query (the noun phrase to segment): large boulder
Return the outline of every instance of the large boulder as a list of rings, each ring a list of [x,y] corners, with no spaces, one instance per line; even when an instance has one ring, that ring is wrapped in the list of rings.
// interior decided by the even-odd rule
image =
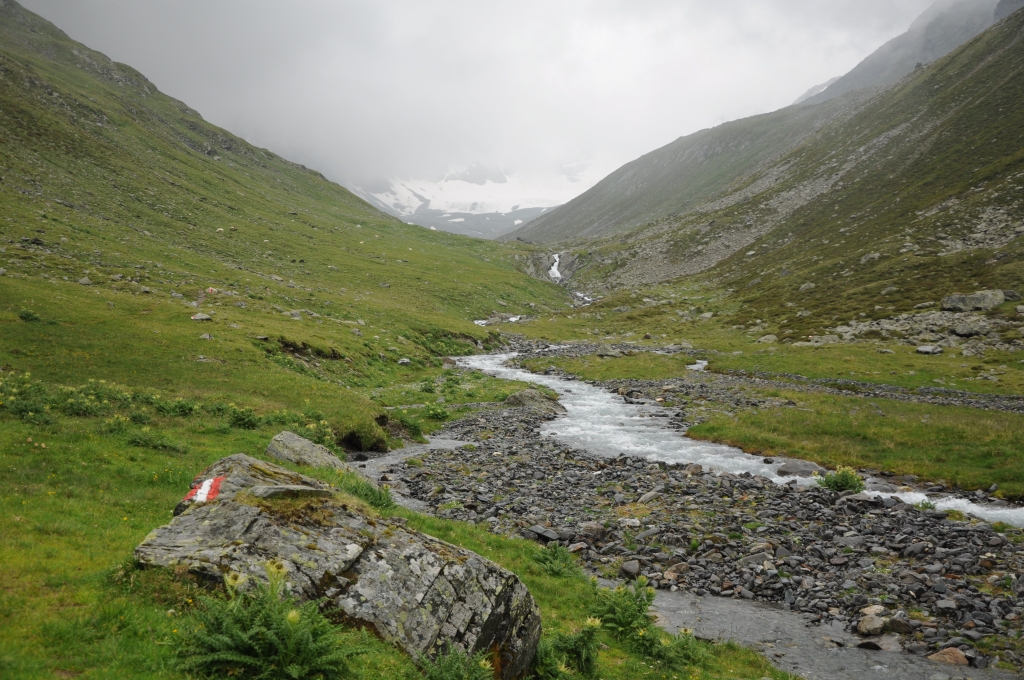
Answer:
[[[267,564],[278,564],[286,571],[289,590],[301,599],[325,599],[328,607],[339,609],[349,621],[373,628],[379,636],[395,644],[414,657],[432,657],[450,647],[466,653],[488,652],[495,666],[496,678],[512,680],[527,675],[541,632],[540,611],[525,585],[512,573],[478,555],[406,527],[402,518],[380,518],[350,497],[335,494],[330,485],[240,453],[215,462],[197,478],[169,524],[152,531],[135,550],[135,558],[142,566],[181,568],[216,583],[232,572],[247,577],[245,583],[266,579]]]
[[[795,459],[789,459],[777,469],[777,473],[781,476],[787,476],[810,477],[816,474],[823,474],[827,472],[826,469],[812,462]]]
[[[543,393],[538,390],[532,389],[527,389],[509,396],[504,400],[506,405],[518,407],[524,407],[537,412],[553,414],[565,413],[566,409],[556,400]]]
[[[266,450],[266,455],[273,458],[311,467],[327,467],[342,468],[346,465],[325,446],[313,442],[289,431],[283,431],[272,439]]]
[[[1005,296],[1002,290],[984,290],[969,294],[952,294],[943,298],[941,303],[943,310],[960,312],[981,311],[987,311],[1005,302]]]

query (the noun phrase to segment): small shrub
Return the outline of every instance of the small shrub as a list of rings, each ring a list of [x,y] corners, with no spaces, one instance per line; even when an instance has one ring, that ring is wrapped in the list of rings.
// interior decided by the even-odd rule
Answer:
[[[38,322],[42,320],[40,316],[36,313],[30,310],[23,310],[19,312],[18,316],[22,321],[27,322]]]
[[[446,654],[440,655],[435,660],[423,662],[422,669],[425,680],[493,680],[495,670],[483,651],[472,657],[450,649]]]
[[[104,421],[101,427],[101,432],[108,434],[119,434],[127,431],[130,423],[129,419],[119,415],[114,415],[113,417]]]
[[[230,412],[230,407],[222,402],[214,402],[205,405],[204,410],[212,415],[223,416]]]
[[[915,508],[921,511],[934,510],[936,509],[936,505],[934,503],[927,500],[923,500],[913,505]]]
[[[27,398],[11,398],[6,405],[7,409],[14,415],[24,421],[38,425],[51,425],[56,422],[49,412],[49,407],[41,399],[37,399],[30,396]]]
[[[543,549],[538,551],[532,556],[532,560],[539,565],[542,571],[549,576],[558,577],[576,576],[582,573],[573,555],[564,547],[552,541]]]
[[[367,420],[356,425],[342,436],[338,438],[338,443],[347,448],[358,451],[374,451],[383,453],[388,451],[387,437],[381,427],[371,420]]]
[[[573,634],[558,633],[548,638],[543,638],[538,648],[533,671],[540,680],[557,680],[567,677],[565,670],[584,678],[592,678],[596,676],[599,647],[597,640],[597,633],[602,623],[597,618],[588,618],[581,630]]]
[[[169,416],[187,417],[193,415],[198,409],[198,405],[194,400],[186,399],[177,399],[173,401],[160,401],[155,404],[156,411],[162,415]]]
[[[316,409],[308,408],[303,411],[302,416],[304,420],[311,422],[317,422],[322,421],[326,418],[323,413]]]
[[[319,610],[317,602],[297,603],[292,596],[284,594],[284,575],[268,566],[269,583],[258,585],[249,593],[238,593],[234,584],[228,580],[228,599],[201,597],[201,607],[190,616],[190,625],[175,643],[175,650],[181,670],[202,677],[231,677],[246,680],[296,680],[302,678],[322,678],[326,680],[339,680],[355,676],[348,664],[351,658],[363,653],[363,649],[345,645],[340,633]]]
[[[654,620],[648,611],[654,599],[654,590],[648,586],[648,580],[641,576],[629,586],[620,586],[612,590],[603,587],[598,592],[596,601],[592,607],[592,614],[602,622],[603,626],[619,639],[627,639],[636,631],[647,628]]]
[[[254,430],[259,428],[261,421],[252,408],[234,408],[230,410],[229,421],[230,426],[235,428],[249,430]]]
[[[148,425],[152,420],[151,416],[146,411],[132,411],[127,418],[134,424],[139,425]]]
[[[438,404],[430,404],[424,410],[424,416],[432,420],[444,421],[449,419],[451,415],[447,408]]]
[[[269,426],[284,426],[294,422],[297,418],[286,411],[284,410],[265,414],[262,418],[263,423]]]
[[[173,441],[161,435],[154,433],[147,428],[143,428],[134,432],[129,435],[127,440],[128,444],[136,447],[149,449],[183,453],[187,451],[187,447],[182,444]]]
[[[429,380],[425,380],[420,386],[420,392],[431,394],[435,393],[435,386],[433,382]]]
[[[865,486],[863,480],[853,468],[841,466],[833,473],[829,473],[825,475],[818,480],[819,485],[837,492],[848,491],[860,492],[864,490]]]

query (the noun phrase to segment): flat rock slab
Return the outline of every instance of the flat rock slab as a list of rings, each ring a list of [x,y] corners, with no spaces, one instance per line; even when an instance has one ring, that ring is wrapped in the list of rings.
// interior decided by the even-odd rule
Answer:
[[[324,467],[343,468],[347,465],[324,446],[311,441],[289,431],[283,431],[272,439],[266,450],[266,455],[270,457],[312,467]]]
[[[654,604],[659,624],[671,632],[684,628],[691,629],[696,637],[708,640],[730,640],[757,650],[778,667],[808,680],[872,680],[877,679],[908,680],[927,679],[938,673],[968,676],[974,680],[1018,678],[1017,674],[992,669],[958,668],[910,654],[883,650],[887,645],[879,644],[881,651],[856,648],[864,640],[847,632],[838,624],[808,627],[802,615],[762,603],[735,599],[706,596],[700,597],[680,592],[657,591]],[[883,638],[875,638],[875,642],[886,643]]]
[[[320,489],[299,485],[278,485],[274,486],[255,486],[249,489],[249,493],[256,498],[264,498],[268,499],[277,498],[325,498],[334,496],[334,492],[328,489]]]
[[[266,566],[272,562],[284,568],[290,591],[303,600],[325,599],[354,622],[367,625],[414,657],[433,656],[449,647],[465,653],[488,652],[502,680],[514,680],[527,674],[541,633],[540,611],[525,585],[512,573],[474,553],[405,527],[404,519],[377,519],[346,503],[346,497],[335,495],[327,484],[241,453],[220,460],[198,476],[170,523],[151,532],[135,551],[136,560],[145,567],[187,567],[189,572],[218,584],[229,573],[244,575],[249,583],[266,579]]]
[[[828,470],[812,462],[795,459],[789,459],[783,465],[778,468],[777,473],[781,476],[787,476],[810,477],[816,474],[825,474]]]

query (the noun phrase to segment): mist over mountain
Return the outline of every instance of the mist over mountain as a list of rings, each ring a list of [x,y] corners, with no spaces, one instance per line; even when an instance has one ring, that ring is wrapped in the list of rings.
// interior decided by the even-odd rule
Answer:
[[[888,42],[866,58],[852,70],[839,78],[821,92],[804,100],[808,103],[819,103],[853,90],[892,83],[909,74],[917,65],[931,62],[949,53],[993,24],[997,0],[939,0],[913,22],[907,32]]]

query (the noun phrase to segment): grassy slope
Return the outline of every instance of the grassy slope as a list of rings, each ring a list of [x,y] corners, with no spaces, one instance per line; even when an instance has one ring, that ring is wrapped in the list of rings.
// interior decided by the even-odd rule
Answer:
[[[515,386],[477,378],[462,386],[442,377],[441,355],[467,352],[494,337],[470,322],[495,310],[555,310],[566,302],[560,288],[527,278],[512,266],[522,247],[478,241],[412,227],[385,216],[315,173],[207,124],[190,108],[161,94],[139,74],[77,44],[37,17],[7,2],[0,10],[0,176],[0,367],[0,516],[0,563],[5,580],[0,587],[0,676],[14,678],[93,677],[176,677],[165,643],[176,625],[167,609],[186,610],[196,592],[181,583],[121,568],[133,548],[151,528],[165,522],[194,475],[217,458],[242,450],[258,456],[271,436],[284,427],[301,430],[323,417],[338,435],[370,427],[385,405],[446,399],[449,403],[498,399]],[[538,596],[548,629],[581,625],[590,591],[585,584],[554,582],[528,565],[532,544],[506,541],[477,528],[412,516],[416,526],[478,550],[521,573]],[[724,646],[700,677],[784,677],[755,654]],[[370,637],[370,652],[356,664],[363,678],[417,677],[409,660]],[[609,639],[602,672],[608,678],[662,677]],[[263,418],[250,430],[232,426],[232,413],[247,407]],[[167,411],[181,400],[196,407],[190,415]],[[188,317],[201,310],[214,318],[199,324]],[[300,321],[281,313],[303,309]]]
[[[337,414],[375,410],[347,389],[416,376],[440,353],[463,352],[488,335],[470,322],[506,302],[508,311],[528,311],[527,303],[557,308],[564,298],[559,288],[524,277],[513,267],[514,247],[431,232],[392,220],[318,174],[250,145],[205,122],[188,107],[157,92],[141,75],[73,42],[47,23],[8,3],[0,28],[0,87],[4,93],[0,122],[6,134],[0,148],[0,222],[5,276],[0,277],[0,362],[47,379],[77,382],[93,377],[184,392],[216,393],[269,408],[306,398]],[[267,347],[282,349],[280,337],[305,361],[268,360]],[[195,311],[213,312],[214,322],[201,325],[188,319]],[[30,324],[17,318],[22,310],[33,310],[44,321]],[[296,309],[312,311],[297,322],[281,312]],[[401,355],[415,360],[407,370],[394,365]],[[198,340],[203,332],[213,333],[214,341]],[[270,344],[252,340],[259,335],[271,337]],[[186,305],[206,295],[198,309]],[[199,354],[217,361],[197,364]],[[86,275],[93,286],[75,283]]]

